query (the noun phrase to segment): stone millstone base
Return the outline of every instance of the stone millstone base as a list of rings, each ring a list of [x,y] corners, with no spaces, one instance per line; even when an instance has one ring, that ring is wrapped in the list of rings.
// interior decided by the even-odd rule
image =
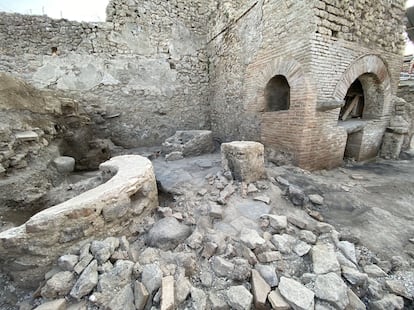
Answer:
[[[225,172],[229,170],[232,174],[234,179],[240,181],[250,183],[261,179],[265,176],[264,163],[264,147],[261,143],[249,141],[234,141],[229,143],[223,143],[221,146],[222,162],[222,166]]]
[[[152,163],[144,157],[133,155],[115,157],[99,166],[105,176],[111,177],[107,182],[67,201],[37,213],[21,226],[9,229],[0,233],[0,261],[2,261],[2,269],[14,279],[16,285],[23,287],[36,287],[43,279],[44,273],[52,264],[56,263],[57,258],[64,253],[69,253],[76,248],[92,239],[118,236],[123,235],[127,236],[133,234],[135,229],[139,226],[142,219],[158,206],[158,193]]]

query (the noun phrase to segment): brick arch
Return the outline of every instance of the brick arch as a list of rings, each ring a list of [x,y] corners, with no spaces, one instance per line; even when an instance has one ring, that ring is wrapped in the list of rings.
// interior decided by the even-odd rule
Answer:
[[[365,74],[371,74],[375,75],[382,87],[384,93],[384,97],[391,96],[391,84],[390,75],[386,65],[380,57],[376,55],[364,55],[358,59],[353,62],[348,68],[342,76],[335,88],[333,95],[334,98],[338,100],[343,100],[349,88],[354,81],[361,76]]]
[[[264,91],[267,84],[273,77],[280,75],[285,77],[290,87],[290,109],[294,109],[300,106],[304,108],[303,104],[307,102],[304,98],[304,94],[306,95],[310,94],[308,80],[304,71],[300,63],[294,59],[288,58],[278,58],[259,65],[255,64],[247,69],[247,83],[245,91],[246,104],[245,109],[249,111],[264,112],[266,103]]]

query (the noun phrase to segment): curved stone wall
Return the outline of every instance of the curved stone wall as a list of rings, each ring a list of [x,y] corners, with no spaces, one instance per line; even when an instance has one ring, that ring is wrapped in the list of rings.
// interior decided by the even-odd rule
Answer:
[[[152,164],[149,160],[144,157],[133,155],[115,157],[100,165],[100,170],[107,176],[114,176],[105,183],[72,199],[43,211],[35,215],[22,225],[0,233],[0,259],[2,268],[21,286],[36,286],[45,272],[55,261],[60,254],[69,252],[75,247],[79,247],[79,243],[85,243],[94,238],[111,236],[130,235],[135,233],[142,218],[158,206],[158,196],[156,182]]]

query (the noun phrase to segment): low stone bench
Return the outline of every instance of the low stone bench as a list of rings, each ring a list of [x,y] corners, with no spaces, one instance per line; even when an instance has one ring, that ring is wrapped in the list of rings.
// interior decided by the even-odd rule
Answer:
[[[147,215],[158,206],[158,193],[152,163],[146,158],[135,155],[115,157],[100,165],[100,170],[110,179],[105,183],[65,202],[37,213],[24,224],[0,233],[0,260],[3,270],[15,280],[15,284],[22,287],[37,287],[45,273],[61,254],[71,252],[82,244],[94,239],[102,239],[109,236],[131,235],[136,231],[143,217]]]
[[[224,171],[230,171],[232,174],[234,179],[242,182],[250,183],[261,179],[265,176],[264,163],[264,147],[261,143],[249,141],[235,141],[228,143],[224,143],[221,145],[222,165]]]

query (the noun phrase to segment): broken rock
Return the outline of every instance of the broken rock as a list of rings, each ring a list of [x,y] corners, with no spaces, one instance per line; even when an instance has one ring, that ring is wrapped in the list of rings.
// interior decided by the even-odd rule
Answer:
[[[318,275],[316,279],[314,288],[315,294],[319,299],[327,301],[335,305],[339,309],[344,309],[349,303],[348,292],[348,288],[341,278],[335,273],[329,273],[322,275]]]
[[[191,233],[191,229],[187,226],[178,222],[174,217],[167,217],[162,219],[155,223],[148,233],[147,242],[150,246],[157,247],[166,250],[175,248],[178,244],[184,241]]]
[[[229,304],[233,309],[240,310],[246,310],[251,309],[251,305],[253,300],[253,296],[252,295],[244,286],[240,285],[238,286],[233,286],[227,291],[228,301],[229,299]]]
[[[267,297],[271,289],[267,282],[263,279],[258,271],[253,269],[252,271],[251,280],[254,299],[254,304],[256,309],[260,310],[262,309],[266,309],[266,305]]]
[[[279,289],[280,293],[285,299],[294,309],[303,310],[310,310],[314,309],[314,298],[315,294],[310,290],[304,286],[300,283],[292,279],[284,277],[281,277],[279,285]]]

